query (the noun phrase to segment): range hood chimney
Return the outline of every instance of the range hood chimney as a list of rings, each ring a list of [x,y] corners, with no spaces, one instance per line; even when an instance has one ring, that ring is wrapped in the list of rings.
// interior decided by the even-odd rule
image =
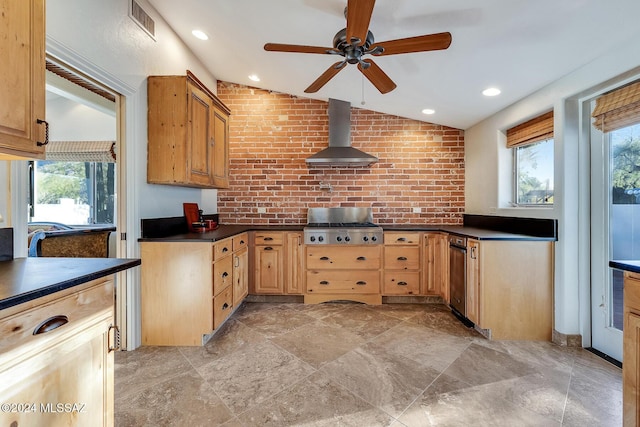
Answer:
[[[350,128],[350,117],[351,107],[349,102],[342,101],[334,99],[329,99],[328,113],[329,119],[329,147],[307,158],[306,162],[308,166],[333,166],[356,167],[365,167],[377,162],[379,158],[351,147]]]

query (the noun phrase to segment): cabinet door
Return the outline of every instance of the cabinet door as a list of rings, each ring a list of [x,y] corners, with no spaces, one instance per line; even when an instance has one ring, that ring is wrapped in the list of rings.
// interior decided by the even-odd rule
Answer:
[[[228,117],[220,110],[214,107],[213,112],[213,161],[212,182],[215,187],[220,188],[228,188],[229,184],[228,157]]]
[[[246,246],[234,253],[233,282],[234,282],[233,289],[233,306],[237,307],[248,294],[248,249]]]
[[[45,120],[45,43],[44,0],[0,0],[0,59],[0,96],[0,153],[37,158],[44,158],[44,146],[38,146],[37,141],[44,141],[44,133],[43,124],[38,124],[37,119]]]
[[[479,241],[469,239],[467,245],[467,268],[466,301],[466,317],[476,324],[480,325],[480,245]]]
[[[286,294],[303,294],[303,252],[302,247],[303,237],[301,232],[286,232],[286,256],[285,260],[286,282]]]
[[[283,246],[279,245],[271,246],[255,246],[255,292],[258,294],[284,294],[283,269]]]
[[[424,242],[423,293],[429,295],[440,295],[444,301],[449,301],[448,256],[448,245],[447,235],[442,233],[426,233],[424,236]]]
[[[196,86],[192,83],[188,81],[187,86],[188,95],[187,100],[187,135],[186,170],[187,181],[194,184],[209,185],[212,183],[213,148],[213,138],[212,131],[214,127],[212,120],[214,115],[212,101],[208,94]]]

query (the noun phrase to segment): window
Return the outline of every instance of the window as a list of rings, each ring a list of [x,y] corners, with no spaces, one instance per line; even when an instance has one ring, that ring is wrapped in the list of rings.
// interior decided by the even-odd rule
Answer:
[[[115,163],[57,161],[36,161],[31,164],[31,189],[30,222],[55,222],[72,225],[115,224]]]
[[[519,146],[514,149],[514,159],[515,193],[514,200],[517,205],[552,205],[554,192],[554,157],[553,153],[554,149],[554,139],[547,139],[542,141],[531,144]]]
[[[507,148],[513,149],[514,181],[513,180],[514,196],[513,203],[518,206],[553,206],[554,194],[554,150],[553,127],[553,112],[549,112],[507,130]]]

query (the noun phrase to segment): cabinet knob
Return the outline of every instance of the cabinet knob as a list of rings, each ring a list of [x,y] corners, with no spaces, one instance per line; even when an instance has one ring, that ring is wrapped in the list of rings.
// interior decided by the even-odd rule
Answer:
[[[221,276],[223,277],[221,278],[225,278],[229,276],[229,273],[225,271],[226,272],[223,272]]]
[[[228,252],[228,248],[227,247],[223,247],[222,250],[223,253]]]
[[[69,321],[67,316],[63,315],[57,315],[49,318],[40,323],[33,331],[33,335],[37,335],[49,332],[56,329],[61,326],[65,325]]]
[[[240,244],[242,245],[246,243],[245,242],[244,240],[240,240]]]
[[[227,309],[228,307],[229,309],[229,304],[225,302],[222,307],[223,310]]]

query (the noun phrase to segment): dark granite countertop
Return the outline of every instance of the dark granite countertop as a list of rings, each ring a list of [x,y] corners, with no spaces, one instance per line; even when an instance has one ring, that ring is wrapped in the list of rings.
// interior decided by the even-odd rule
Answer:
[[[541,237],[522,234],[509,233],[473,227],[439,225],[419,224],[399,224],[395,225],[383,224],[380,226],[386,231],[438,231],[450,233],[480,240],[529,241],[555,241],[556,237]],[[215,242],[246,231],[300,231],[306,226],[303,224],[297,225],[227,225],[222,224],[216,230],[202,233],[184,233],[163,237],[152,238],[148,237],[138,239],[139,242],[193,242],[197,241],[208,242]]]
[[[609,266],[613,268],[636,273],[640,273],[640,260],[613,260],[609,262]]]
[[[0,262],[0,310],[79,285],[142,264],[140,259],[96,258],[57,258],[31,257],[29,258],[19,258],[9,261]]]

